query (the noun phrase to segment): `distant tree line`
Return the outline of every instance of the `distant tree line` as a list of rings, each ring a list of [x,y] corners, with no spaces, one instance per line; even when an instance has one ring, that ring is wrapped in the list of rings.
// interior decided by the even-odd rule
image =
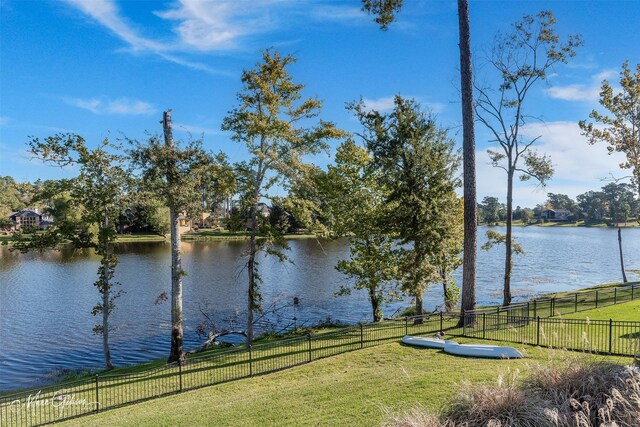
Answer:
[[[575,200],[565,194],[553,193],[548,193],[546,201],[531,208],[517,206],[513,212],[513,219],[526,224],[545,220],[543,213],[549,210],[559,210],[568,211],[567,220],[572,222],[597,223],[604,223],[614,226],[632,221],[640,221],[640,200],[636,196],[635,190],[632,184],[611,182],[605,185],[598,191],[588,191],[577,196]],[[487,196],[478,204],[479,224],[491,225],[503,223],[506,219],[506,205],[500,202],[498,198]]]

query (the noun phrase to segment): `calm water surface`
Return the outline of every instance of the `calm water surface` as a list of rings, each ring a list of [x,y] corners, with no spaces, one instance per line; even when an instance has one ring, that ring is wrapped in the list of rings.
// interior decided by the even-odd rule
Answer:
[[[100,338],[90,332],[97,320],[89,313],[98,300],[97,290],[93,287],[100,258],[92,254],[53,251],[23,255],[1,248],[0,253],[0,390],[37,386],[53,379],[65,370],[101,368],[103,361]],[[311,324],[328,318],[350,322],[370,319],[367,296],[359,291],[347,297],[334,297],[335,292],[347,282],[334,268],[339,259],[348,257],[348,241],[319,241],[312,239],[290,241],[292,263],[280,263],[272,258],[261,259],[260,264],[265,307],[277,301],[280,306],[289,306],[270,319],[280,327]],[[512,287],[517,300],[543,293],[575,289],[600,283],[621,280],[615,230],[598,228],[554,228],[529,227],[515,229],[515,234],[527,253],[514,259]],[[170,291],[170,252],[168,243],[138,243],[119,245],[120,263],[117,268],[116,279],[125,293],[116,301],[117,307],[112,316],[112,358],[120,366],[164,357],[168,355],[170,324],[169,302],[154,304],[159,294]],[[192,350],[202,342],[194,331],[206,313],[222,327],[242,323],[245,300],[246,276],[242,255],[247,245],[242,241],[183,242],[184,267],[188,274],[184,280],[185,347]],[[503,253],[501,247],[488,252],[478,250],[478,304],[500,303],[501,299]],[[626,269],[640,270],[640,229],[623,230]],[[424,297],[428,309],[442,304],[441,289],[435,285]],[[407,301],[388,304],[384,310],[387,317],[407,305]],[[480,227],[479,242],[484,242],[486,228]],[[461,284],[461,269],[454,277]],[[299,298],[299,305],[293,307],[293,297]],[[629,279],[639,278],[631,272]]]

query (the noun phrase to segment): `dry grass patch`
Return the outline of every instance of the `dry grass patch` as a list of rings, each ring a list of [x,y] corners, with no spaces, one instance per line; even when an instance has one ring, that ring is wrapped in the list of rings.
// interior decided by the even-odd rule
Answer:
[[[639,367],[624,366],[589,355],[576,355],[567,353],[562,363],[535,364],[529,367],[529,374],[522,380],[517,370],[505,376],[500,376],[495,384],[463,384],[458,394],[437,417],[420,408],[397,414],[390,414],[384,426],[405,427],[594,427],[638,427],[640,420],[640,371]]]

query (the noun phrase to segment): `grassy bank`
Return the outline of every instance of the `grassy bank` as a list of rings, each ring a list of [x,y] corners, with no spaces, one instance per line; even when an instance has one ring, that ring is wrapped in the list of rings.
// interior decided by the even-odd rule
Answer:
[[[633,301],[609,306],[570,314],[562,315],[563,318],[572,319],[587,319],[585,318],[603,320],[614,319],[618,321],[640,321],[640,299]]]
[[[225,230],[216,231],[202,230],[203,231],[191,232],[180,235],[183,241],[201,241],[224,240],[246,240],[249,236],[249,232],[232,232]],[[133,243],[138,242],[142,243],[153,242],[167,242],[170,240],[169,235],[161,235],[154,233],[132,233],[130,234],[121,234],[117,235],[117,243]],[[315,234],[305,233],[293,233],[285,235],[285,239],[300,239],[315,238]],[[12,235],[0,235],[0,244],[7,245],[11,245],[12,239]]]
[[[183,241],[218,240],[243,240],[249,238],[249,232],[240,231],[236,232],[233,232],[226,230],[213,231],[209,230],[199,230],[201,231],[185,233],[181,237]],[[315,238],[315,234],[303,233],[293,233],[285,235],[286,239]]]
[[[521,360],[493,360],[455,357],[436,350],[410,348],[394,342],[384,345],[348,353],[282,372],[219,385],[109,411],[61,424],[66,426],[83,425],[107,426],[126,425],[156,426],[192,425],[250,426],[269,425],[299,426],[303,425],[362,426],[379,425],[385,418],[385,408],[394,412],[419,404],[436,413],[456,392],[457,387],[466,382],[482,382],[494,380],[497,376],[514,370],[527,371],[532,362],[553,363],[566,357],[565,352],[529,347],[520,348],[528,358]],[[609,358],[624,363],[631,363],[629,358]]]

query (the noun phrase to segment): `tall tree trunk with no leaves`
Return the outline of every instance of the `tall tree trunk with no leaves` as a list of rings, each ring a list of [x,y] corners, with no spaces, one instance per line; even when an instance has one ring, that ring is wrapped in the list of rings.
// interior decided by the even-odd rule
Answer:
[[[171,348],[170,355],[168,359],[168,363],[180,361],[184,358],[183,347],[183,321],[182,308],[183,304],[182,289],[181,244],[179,216],[179,206],[170,205],[171,253]],[[163,125],[165,144],[169,147],[174,148],[174,143],[172,133],[171,108],[163,113]]]
[[[468,5],[468,0],[458,0],[459,30],[459,40],[461,83],[463,130],[463,182],[464,204],[464,238],[463,261],[463,281],[461,295],[461,311],[463,315],[467,311],[474,310],[476,305],[476,266],[477,244],[477,221],[475,147],[473,88],[470,37],[470,25]]]

